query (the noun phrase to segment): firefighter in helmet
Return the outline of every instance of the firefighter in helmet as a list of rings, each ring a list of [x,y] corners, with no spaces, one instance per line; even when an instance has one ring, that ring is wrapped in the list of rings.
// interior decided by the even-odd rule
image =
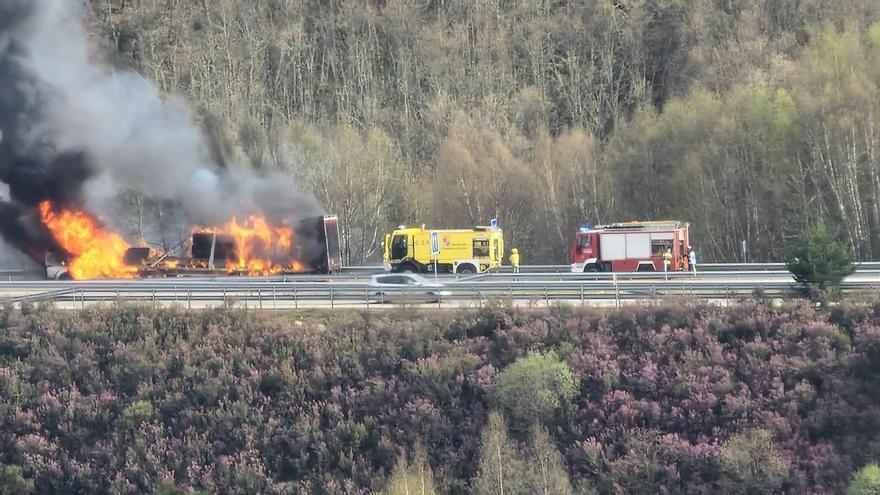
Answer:
[[[509,257],[510,263],[512,267],[514,273],[519,273],[520,261],[520,256],[517,248],[512,248],[511,253]]]
[[[671,248],[667,248],[663,255],[663,260],[664,272],[668,272],[673,259],[673,256]]]

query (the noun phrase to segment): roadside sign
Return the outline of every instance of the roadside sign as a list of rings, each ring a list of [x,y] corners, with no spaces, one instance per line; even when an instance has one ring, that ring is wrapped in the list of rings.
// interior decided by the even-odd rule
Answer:
[[[437,256],[440,252],[439,232],[433,231],[431,234],[431,251],[432,255]]]
[[[495,218],[494,218],[490,220],[490,227],[494,229],[497,229],[498,227],[498,220]]]

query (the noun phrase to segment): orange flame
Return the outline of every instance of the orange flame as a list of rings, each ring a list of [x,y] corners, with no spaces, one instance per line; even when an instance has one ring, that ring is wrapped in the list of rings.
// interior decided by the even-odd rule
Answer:
[[[126,251],[129,247],[128,243],[118,234],[108,232],[101,227],[96,220],[85,212],[62,209],[55,212],[51,201],[42,201],[39,206],[42,222],[47,226],[55,239],[72,258],[68,268],[70,275],[75,279],[116,278],[133,278],[137,273],[136,268],[123,265],[123,259]]]
[[[285,266],[282,262],[272,260],[289,260],[291,256],[291,251],[293,236],[293,229],[287,226],[276,227],[269,224],[265,217],[256,215],[251,215],[240,224],[237,219],[233,219],[221,228],[213,231],[222,231],[232,236],[235,242],[236,250],[236,258],[227,267],[227,272],[237,272],[249,275],[268,275],[280,273],[288,269],[297,262],[292,262],[291,266]]]

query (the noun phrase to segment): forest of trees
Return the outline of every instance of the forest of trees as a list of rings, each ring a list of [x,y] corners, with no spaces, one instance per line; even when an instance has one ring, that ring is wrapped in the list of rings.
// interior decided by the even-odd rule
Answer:
[[[68,311],[26,305],[20,309],[0,305],[0,494],[354,494],[584,495],[589,494],[841,494],[849,484],[853,495],[874,494],[880,485],[880,392],[880,305],[842,306],[820,313],[807,305],[772,308],[751,304],[726,308],[672,305],[607,311],[559,306],[544,310],[510,309],[498,304],[479,311],[417,313],[390,311],[304,315],[276,315],[228,309],[202,312],[127,306]]]
[[[747,240],[752,260],[781,260],[791,237],[819,221],[835,227],[860,259],[880,258],[880,4],[875,0],[418,0],[270,0],[255,2],[228,0],[92,0],[91,30],[104,55],[115,65],[134,68],[168,92],[185,95],[213,142],[216,160],[234,166],[286,170],[343,221],[347,262],[356,264],[379,254],[382,232],[398,223],[467,226],[498,218],[511,246],[520,247],[526,262],[564,262],[572,230],[585,223],[675,217],[691,222],[693,241],[703,260],[741,261],[740,243]]]

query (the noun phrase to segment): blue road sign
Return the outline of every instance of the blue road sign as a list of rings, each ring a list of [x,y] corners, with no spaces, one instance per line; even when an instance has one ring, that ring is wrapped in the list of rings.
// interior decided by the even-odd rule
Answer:
[[[431,234],[431,249],[432,255],[438,255],[440,251],[439,233],[434,230]]]
[[[498,228],[498,220],[494,218],[490,220],[490,227],[494,229]]]

